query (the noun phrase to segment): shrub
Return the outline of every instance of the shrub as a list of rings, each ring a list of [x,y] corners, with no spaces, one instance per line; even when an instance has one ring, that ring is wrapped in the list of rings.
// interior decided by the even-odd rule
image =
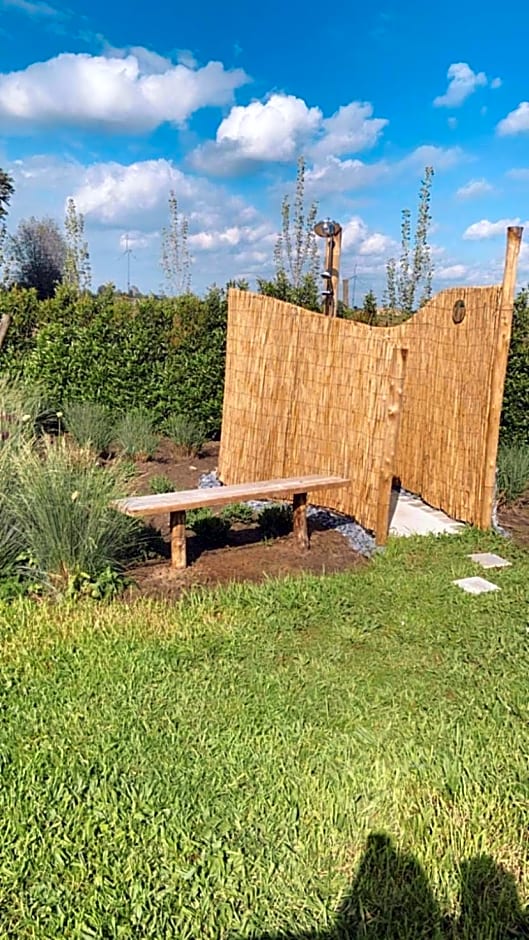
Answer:
[[[193,419],[182,415],[173,415],[164,423],[164,430],[167,436],[176,447],[180,451],[188,456],[195,456],[199,454],[204,444],[206,437],[204,429],[200,423]]]
[[[141,524],[111,508],[110,502],[123,494],[123,484],[118,468],[101,468],[96,465],[91,451],[75,451],[64,437],[57,442],[44,441],[40,454],[28,444],[15,452],[13,464],[14,484],[10,491],[7,502],[19,541],[47,584],[62,592],[67,591],[76,580],[96,582],[103,575],[108,579],[108,569],[119,572],[123,563],[138,552],[140,542]]]
[[[500,445],[498,456],[498,489],[500,498],[507,502],[512,502],[522,495],[529,487],[529,445],[517,443]]]
[[[520,292],[515,301],[512,333],[505,384],[501,424],[501,440],[509,444],[518,441],[529,444],[529,288]]]
[[[226,544],[231,526],[230,520],[214,515],[209,509],[201,509],[192,515],[188,512],[187,524],[203,542],[209,545],[219,547]]]
[[[291,504],[278,504],[267,506],[260,511],[257,518],[258,523],[263,532],[265,538],[272,538],[279,537],[286,534],[292,530],[293,522],[293,512]]]
[[[66,429],[77,444],[82,448],[90,447],[99,455],[109,453],[113,436],[113,422],[109,411],[104,405],[94,402],[70,402],[63,406],[64,421]]]
[[[175,491],[175,487],[171,480],[164,474],[156,475],[151,478],[149,484],[151,494],[161,494]]]
[[[116,425],[115,440],[118,450],[122,455],[142,460],[149,460],[153,458],[159,442],[159,435],[155,432],[151,415],[145,409],[135,408],[123,415]]]
[[[233,524],[238,522],[243,523],[251,523],[254,517],[254,513],[251,507],[246,503],[238,503],[230,504],[224,507],[221,512],[221,517],[228,520]]]

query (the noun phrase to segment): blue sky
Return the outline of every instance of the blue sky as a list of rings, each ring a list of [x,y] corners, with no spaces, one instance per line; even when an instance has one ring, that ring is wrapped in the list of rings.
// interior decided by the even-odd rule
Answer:
[[[501,279],[506,224],[529,220],[529,73],[526,66],[527,6],[519,2],[508,12],[489,2],[445,2],[441,8],[410,1],[369,5],[269,0],[261,5],[244,2],[154,5],[138,0],[61,5],[49,0],[0,0],[0,165],[14,174],[16,189],[9,220],[12,230],[21,217],[49,214],[62,221],[66,197],[72,195],[84,217],[91,254],[94,286],[109,280],[125,287],[126,262],[122,252],[126,233],[133,248],[132,280],[142,291],[161,288],[160,231],[167,222],[167,198],[172,188],[189,222],[193,288],[199,290],[234,277],[270,276],[282,196],[292,188],[298,155],[307,158],[307,196],[318,201],[320,215],[338,218],[344,229],[343,275],[357,274],[357,297],[371,288],[381,295],[386,259],[399,251],[400,209],[415,209],[422,170],[428,164],[434,165],[432,241],[438,289],[458,283],[490,283]],[[519,282],[529,281],[529,250],[523,246]]]

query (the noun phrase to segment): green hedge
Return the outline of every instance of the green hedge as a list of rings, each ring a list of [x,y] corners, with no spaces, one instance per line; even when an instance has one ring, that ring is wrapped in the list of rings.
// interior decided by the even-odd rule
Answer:
[[[503,443],[529,443],[529,287],[519,293],[515,302],[513,325],[504,394],[501,424],[501,438]]]
[[[136,407],[149,408],[160,426],[172,413],[184,414],[202,423],[208,435],[217,435],[220,430],[224,376],[227,311],[227,296],[224,290],[212,288],[203,299],[190,294],[177,298],[149,297],[134,299],[118,294],[110,287],[97,294],[80,296],[62,287],[53,299],[39,302],[34,291],[16,289],[0,293],[0,315],[10,313],[13,319],[4,345],[0,353],[0,371],[19,373],[42,387],[56,406],[67,400],[90,400],[102,402],[114,410],[124,411]],[[503,442],[529,442],[529,289],[524,289],[516,299],[512,338],[506,381],[501,429]]]
[[[220,431],[224,375],[227,302],[225,291],[212,288],[203,300],[191,294],[178,298],[127,298],[108,288],[97,295],[78,296],[62,287],[53,299],[39,302],[33,291],[14,290],[0,294],[0,314],[8,312],[13,318],[0,358],[0,370],[15,372],[40,385],[56,405],[68,400],[93,400],[108,405],[115,411],[125,411],[134,407],[148,408],[160,424],[173,413],[185,414],[201,422],[210,436]]]

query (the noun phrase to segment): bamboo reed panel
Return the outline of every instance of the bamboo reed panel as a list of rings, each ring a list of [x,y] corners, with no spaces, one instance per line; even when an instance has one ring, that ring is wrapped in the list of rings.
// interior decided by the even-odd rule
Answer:
[[[272,298],[236,290],[230,290],[225,391],[219,473],[225,483],[308,474],[338,474],[351,480],[350,486],[337,491],[323,491],[317,499],[322,504],[351,515],[382,538],[381,522],[386,516],[386,488],[380,481],[388,476],[388,459],[394,460],[393,475],[401,479],[402,485],[455,518],[479,525],[482,521],[483,474],[490,410],[490,387],[496,353],[500,311],[501,287],[457,288],[442,291],[409,320],[399,326],[380,328],[322,316]],[[406,372],[399,387],[400,416],[397,440],[392,410],[395,406],[395,377],[392,372],[395,350],[401,350]],[[452,318],[454,304],[461,299],[465,305],[465,318],[457,325]]]

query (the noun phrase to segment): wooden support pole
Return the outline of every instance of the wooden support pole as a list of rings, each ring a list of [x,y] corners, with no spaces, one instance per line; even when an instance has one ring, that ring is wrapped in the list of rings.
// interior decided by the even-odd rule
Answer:
[[[345,308],[349,308],[349,278],[344,278],[342,282],[342,300]]]
[[[309,549],[309,543],[306,508],[307,508],[307,493],[299,493],[294,495],[293,500],[293,530],[295,538],[300,548],[305,551]]]
[[[486,438],[484,468],[482,484],[481,513],[480,526],[485,529],[491,526],[495,491],[496,465],[505,377],[509,352],[518,261],[522,241],[523,227],[511,226],[507,230],[507,240],[504,273],[501,295],[497,337],[493,356],[487,432]]]
[[[337,317],[337,308],[339,297],[339,277],[342,237],[342,231],[341,227],[337,234],[333,236],[332,266],[331,270],[332,276],[332,288],[333,292],[332,301],[332,305],[330,313],[333,317]]]
[[[171,553],[171,566],[175,569],[181,569],[185,568],[187,564],[186,549],[186,515],[185,511],[175,511],[170,513],[170,531]]]
[[[395,466],[395,460],[397,447],[408,349],[402,348],[395,348],[392,355],[389,391],[385,425],[385,437],[379,482],[376,527],[375,535],[377,545],[385,545],[388,537],[392,485]]]

